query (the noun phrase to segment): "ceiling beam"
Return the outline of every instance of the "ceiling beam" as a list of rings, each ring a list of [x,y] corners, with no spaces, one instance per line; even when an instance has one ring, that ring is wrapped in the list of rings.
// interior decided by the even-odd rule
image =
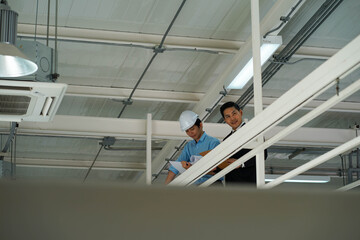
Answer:
[[[139,89],[134,93],[133,98],[135,100],[146,101],[165,102],[188,103],[198,103],[205,95],[205,93],[191,92],[181,92],[157,90],[145,90]],[[122,100],[126,99],[131,93],[132,89],[126,88],[118,88],[100,87],[86,86],[68,85],[65,95],[70,96],[82,97],[99,98]],[[345,112],[360,113],[360,106],[358,103],[350,102],[341,102],[334,106],[328,111],[341,112]],[[301,109],[305,110],[309,110],[313,109],[323,103],[325,101],[319,100],[314,100]],[[228,101],[236,101],[239,96],[237,95],[228,94],[228,95],[224,97],[220,104],[224,103]],[[266,107],[273,103],[277,98],[271,97],[263,97],[263,105]],[[253,100],[251,100],[247,106],[253,106]]]
[[[122,119],[72,116],[61,116],[55,116],[54,121],[45,123],[25,122],[21,122],[17,134],[20,135],[35,135],[75,137],[102,138],[106,136],[113,136],[119,139],[127,138],[132,139],[140,139],[145,140],[146,136],[146,120],[132,119]],[[353,129],[336,129],[314,128],[307,128],[303,127],[294,132],[275,144],[275,146],[306,147],[320,147],[333,148],[353,138],[356,134]],[[74,169],[87,169],[93,161],[75,160],[47,159],[20,158],[17,156],[16,161],[19,167],[63,168]],[[168,121],[152,120],[153,134],[151,139],[178,139],[180,140],[189,139],[184,133],[179,130],[179,126],[177,121]],[[97,161],[92,169],[105,170],[136,171],[144,171],[146,167],[144,163],[119,162]],[[204,123],[204,128],[209,135],[223,139],[230,129],[226,124],[212,123]],[[276,126],[264,135],[267,140],[285,128]],[[0,122],[0,131],[6,133],[8,126],[8,122]],[[165,149],[169,151],[174,148],[173,141],[165,145]],[[10,153],[4,153],[5,161],[10,159]],[[252,144],[247,145],[251,148]]]
[[[46,159],[22,158],[16,157],[16,167],[31,167],[52,168],[84,169],[88,169],[91,165],[93,161],[75,160]],[[96,161],[92,169],[99,170],[111,170],[132,171],[144,171],[146,167],[144,163],[120,162]]]
[[[125,119],[76,116],[70,116],[56,115],[52,122],[20,122],[17,132],[18,135],[41,135],[59,137],[59,136],[72,137],[81,137],[96,138],[100,139],[106,136],[111,136],[117,139],[137,139],[146,140],[146,119]],[[356,135],[355,130],[351,129],[308,128],[302,127],[283,139],[275,145],[292,146],[308,146],[331,147],[339,146],[342,143],[351,139]],[[182,140],[189,139],[185,133],[180,130],[178,121],[174,121],[152,120],[152,139]],[[204,130],[210,135],[220,139],[224,138],[230,130],[229,125],[218,123],[208,123],[204,122]],[[265,133],[265,138],[269,139],[277,133],[281,131],[284,127],[277,126]],[[8,122],[0,122],[0,131],[4,133],[8,132]]]
[[[146,47],[154,47],[161,41],[162,35],[113,31],[106,30],[62,27],[58,27],[58,40],[63,40],[77,42],[85,42],[103,44],[111,44],[138,45]],[[215,51],[222,53],[228,53],[235,54],[246,43],[243,41],[234,41],[218,39],[212,39],[172,36],[168,36],[166,39],[165,44],[167,48],[176,48],[193,49]],[[324,59],[329,58],[336,53],[339,49],[327,48],[305,47],[301,46],[293,57],[310,57]],[[35,25],[31,24],[18,24],[18,37],[34,37]],[[46,38],[47,26],[43,25],[37,25],[37,38]],[[49,38],[54,39],[55,31],[55,27],[51,26],[49,28]],[[283,45],[278,51],[285,47]]]
[[[138,89],[134,93],[132,98],[135,100],[146,101],[172,102],[187,103],[195,103],[199,101],[204,95],[203,93],[189,92],[176,92],[172,91],[152,90],[146,90]],[[66,96],[86,97],[97,98],[101,98],[122,100],[127,99],[133,89],[127,88],[98,87],[86,86],[68,85]],[[234,96],[234,99],[239,97],[238,96]]]
[[[153,34],[137,33],[115,31],[94,29],[90,29],[66,27],[57,27],[58,40],[83,41],[104,44],[108,43],[119,44],[129,44],[146,46],[151,47],[158,45],[162,39],[162,35]],[[238,41],[223,40],[172,36],[167,36],[165,43],[166,47],[175,48],[184,48],[193,49],[210,50],[231,53],[235,53],[241,46],[244,42]],[[18,37],[24,36],[33,37],[35,30],[35,25],[31,24],[18,24]],[[47,26],[43,25],[37,25],[37,37],[46,37],[47,30]],[[54,38],[55,32],[55,27],[51,26],[49,28],[49,34],[51,38]]]

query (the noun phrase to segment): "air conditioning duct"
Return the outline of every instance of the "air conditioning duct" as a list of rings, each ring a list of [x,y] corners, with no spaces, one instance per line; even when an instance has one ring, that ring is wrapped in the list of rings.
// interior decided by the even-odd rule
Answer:
[[[67,88],[67,84],[55,83],[34,82],[16,81],[6,81],[0,80],[0,121],[5,121],[16,122],[27,121],[44,122],[51,121],[55,115],[63,98]]]

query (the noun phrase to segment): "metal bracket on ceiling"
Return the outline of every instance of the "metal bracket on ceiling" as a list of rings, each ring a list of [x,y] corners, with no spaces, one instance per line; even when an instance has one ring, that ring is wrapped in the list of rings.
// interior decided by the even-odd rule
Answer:
[[[338,97],[339,95],[339,86],[340,78],[337,78],[336,81],[336,93]]]
[[[222,95],[220,99],[210,108],[206,108],[205,111],[209,113],[207,114],[211,114],[216,107],[222,99],[226,96],[228,92],[225,87],[226,86],[223,86],[223,90],[218,93],[221,95]]]
[[[131,99],[125,99],[121,101],[124,105],[131,105],[133,102],[133,100]]]
[[[205,111],[208,112],[204,118],[205,120],[206,118],[209,114],[211,114],[221,101],[228,93],[228,91],[224,85],[223,86],[223,90],[218,93],[221,95],[222,95],[211,108],[206,108]]]
[[[306,148],[299,148],[301,149],[296,149],[293,153],[288,156],[288,159],[292,159],[296,156],[300,154],[306,150]]]
[[[358,136],[358,131],[360,128],[360,124],[357,124],[355,121],[354,125],[348,127],[351,129],[354,129],[355,130],[355,134],[357,138]]]
[[[225,87],[224,85],[223,87],[223,91],[220,91],[219,94],[223,95],[225,97],[228,93],[228,92]]]
[[[274,60],[268,60],[274,63],[286,64],[289,60],[290,60],[291,56],[280,57],[279,54],[275,54],[272,56]]]
[[[290,17],[288,16],[282,16],[281,15],[280,20],[285,23],[290,20]]]
[[[115,141],[116,141],[115,137],[104,137],[102,141],[103,142],[98,143],[101,145],[104,146],[109,146],[114,145]]]
[[[50,78],[53,82],[57,82],[56,81],[60,76],[61,75],[57,73],[53,73],[51,75],[50,73]]]
[[[156,45],[158,46],[155,46],[153,51],[156,53],[163,53],[166,49],[166,48],[162,46],[160,48],[160,45]]]

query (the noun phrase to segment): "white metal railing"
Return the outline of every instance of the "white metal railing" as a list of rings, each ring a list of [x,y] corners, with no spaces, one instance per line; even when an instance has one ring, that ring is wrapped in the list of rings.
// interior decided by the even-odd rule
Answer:
[[[277,100],[231,136],[190,168],[169,184],[174,185],[189,185],[218,165],[242,148],[246,144],[259,136],[269,130],[278,123],[296,111],[329,88],[335,85],[339,79],[343,78],[357,67],[360,62],[360,35],[352,41],[331,58],[316,69],[292,88],[284,94]],[[335,96],[299,120],[282,131],[282,134],[276,138],[283,137],[317,116],[322,112],[340,101],[359,89],[359,80],[352,85],[339,93],[339,96]],[[274,137],[263,143],[204,183],[202,186],[206,186],[238,166],[266,148],[276,141]]]
[[[328,160],[333,158],[344,152],[348,151],[354,148],[359,145],[360,145],[360,137],[357,137],[353,139],[334,149],[314,159],[283,175],[279,177],[273,181],[268,183],[261,187],[262,188],[266,189],[274,187],[278,185],[286,180],[290,179],[314,167],[327,161]]]
[[[346,191],[354,188],[358,186],[360,186],[360,180],[356,180],[358,181],[353,182],[338,189],[336,190],[339,191]]]
[[[321,114],[339,102],[343,100],[360,89],[360,79],[355,82],[339,93],[339,95],[334,96],[327,101],[322,104],[293,123],[282,130],[271,138],[256,147],[234,163],[235,165],[228,168],[224,172],[225,174],[231,171],[240,165],[254,156],[257,152],[262,151],[285,137],[297,129],[317,116]],[[222,177],[222,173],[221,175],[219,171],[219,175],[215,175],[214,178],[209,179],[203,186],[207,186],[214,182],[218,178]],[[274,185],[274,181],[269,185]],[[283,179],[286,180],[292,177]],[[297,175],[301,173],[300,171]],[[312,166],[315,167],[316,165]]]

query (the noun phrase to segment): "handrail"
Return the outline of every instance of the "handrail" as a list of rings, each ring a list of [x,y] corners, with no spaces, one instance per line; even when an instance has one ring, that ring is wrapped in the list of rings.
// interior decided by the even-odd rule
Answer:
[[[349,190],[358,186],[360,186],[360,180],[356,180],[358,181],[353,182],[342,187],[336,190],[337,191],[345,191]]]
[[[360,34],[352,41],[332,57],[316,69],[292,88],[284,94],[277,100],[257,116],[250,121],[221,144],[173,181],[170,185],[187,185],[191,184],[210,170],[224,161],[234,153],[241,149],[248,142],[269,130],[278,123],[286,118],[333,85],[338,83],[339,78],[343,77],[354,69],[360,62]],[[228,168],[240,166],[237,160],[236,165],[232,164]],[[227,168],[221,171],[226,171]]]
[[[331,98],[322,104],[293,123],[260,145],[256,147],[245,155],[232,164],[227,168],[218,173],[212,178],[201,185],[203,186],[207,186],[214,182],[217,179],[221,177],[245,162],[251,158],[257,154],[255,153],[261,152],[265,149],[282,139],[297,129],[317,116],[321,114],[330,108],[346,98],[360,89],[360,79],[355,82],[342,91],[337,95]],[[291,177],[282,180],[284,181],[291,178]],[[270,186],[274,184],[273,182]]]
[[[330,159],[339,155],[340,154],[350,150],[355,147],[359,145],[360,145],[360,137],[357,137],[353,139],[334,149],[308,162],[289,172],[279,177],[273,181],[262,186],[261,188],[266,189],[271,188],[278,185],[286,180],[290,179],[316,166],[325,162]]]

